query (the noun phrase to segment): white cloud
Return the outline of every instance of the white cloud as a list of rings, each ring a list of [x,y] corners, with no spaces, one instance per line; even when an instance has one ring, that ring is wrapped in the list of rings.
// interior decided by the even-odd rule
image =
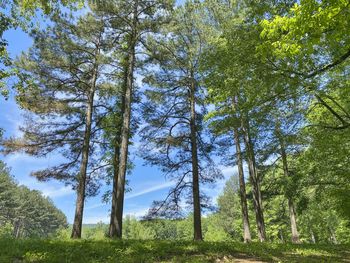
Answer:
[[[167,182],[162,184],[156,185],[154,186],[138,192],[128,195],[126,195],[125,199],[129,199],[140,196],[153,192],[163,189],[168,188],[174,185],[174,182]]]
[[[108,212],[106,211],[105,213],[97,215],[96,214],[92,216],[86,215],[84,216],[83,223],[86,224],[95,224],[99,222],[102,222],[108,224],[110,221],[110,216]],[[141,207],[136,209],[126,211],[125,210],[123,215],[124,217],[128,215],[131,216],[135,216],[133,217],[139,218],[147,214],[148,211],[148,207]]]
[[[20,137],[23,133],[20,131],[19,127],[23,122],[23,121],[22,117],[18,116],[14,116],[9,114],[5,114],[5,117],[8,122],[9,123],[10,123],[12,127],[10,132],[16,137]],[[17,114],[14,115],[19,115],[16,111]]]
[[[149,209],[150,208],[139,208],[141,209],[126,212],[125,214],[124,212],[124,218],[127,215],[133,216],[137,218],[139,218],[147,214],[147,213]]]
[[[43,195],[52,198],[62,197],[64,196],[71,195],[75,194],[75,190],[74,192],[71,188],[72,187],[66,186],[58,188],[46,188],[43,190],[42,191]]]
[[[237,166],[225,166],[221,167],[221,170],[223,174],[225,177],[226,178],[230,177],[231,176],[237,172]]]
[[[22,165],[24,162],[34,164],[32,163],[39,164],[45,164],[47,165],[49,161],[48,159],[39,158],[28,155],[24,153],[20,153],[19,152],[15,153],[8,155],[4,158],[4,162],[8,164],[10,166],[14,166],[20,164]]]
[[[89,210],[105,206],[109,205],[110,204],[103,203],[99,203],[97,204],[96,204],[86,207],[85,210]]]

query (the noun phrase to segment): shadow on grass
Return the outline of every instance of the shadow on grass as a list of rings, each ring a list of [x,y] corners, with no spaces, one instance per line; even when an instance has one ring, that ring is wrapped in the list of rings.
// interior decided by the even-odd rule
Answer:
[[[235,259],[242,259],[246,262],[253,262],[253,259],[268,262],[350,262],[350,247],[343,245],[312,245],[308,244],[294,245],[290,244],[254,243],[246,244],[234,242],[201,242],[179,241],[157,241],[123,240],[119,241],[109,240],[94,241],[92,240],[66,240],[62,241],[58,240],[37,240],[30,239],[26,240],[0,240],[0,262],[95,262],[112,262],[116,263],[131,262],[235,262]]]

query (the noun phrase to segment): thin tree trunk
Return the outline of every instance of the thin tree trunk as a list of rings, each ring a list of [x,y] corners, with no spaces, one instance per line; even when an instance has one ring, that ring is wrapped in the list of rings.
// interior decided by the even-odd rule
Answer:
[[[190,112],[191,110],[190,119],[191,144],[192,158],[192,182],[193,200],[193,204],[194,234],[194,240],[199,241],[203,240],[202,234],[201,219],[200,193],[199,188],[199,174],[198,163],[197,140],[196,120],[195,103],[195,96],[196,86],[194,76],[191,76],[192,78],[190,94]]]
[[[338,243],[335,233],[331,227],[329,227],[329,229],[331,236],[331,240],[333,244],[338,244]]]
[[[120,147],[119,146],[119,141],[116,140],[116,144],[114,149],[113,172],[113,181],[112,200],[111,213],[110,218],[109,233],[109,237],[114,237],[116,236],[117,222],[117,216],[116,212],[117,202],[117,194],[118,180],[119,160]]]
[[[240,197],[241,207],[243,226],[243,234],[244,242],[246,243],[251,241],[251,237],[249,220],[247,203],[246,192],[244,176],[243,165],[241,150],[238,127],[237,129],[235,126],[234,131],[234,136],[236,148],[236,154],[238,170],[239,179],[240,193]]]
[[[89,91],[87,108],[86,111],[86,121],[84,139],[82,150],[82,158],[79,175],[78,174],[78,179],[77,194],[75,215],[73,225],[72,231],[71,238],[81,238],[82,230],[82,225],[84,205],[85,198],[86,178],[87,169],[89,156],[90,146],[90,142],[92,122],[93,107],[94,101],[94,97],[96,86],[98,66],[96,60],[95,65],[93,70],[92,83]],[[97,47],[95,56],[98,56],[99,50]]]
[[[310,229],[311,241],[314,245],[316,243],[316,239],[314,233],[312,229]]]
[[[122,231],[123,209],[124,202],[125,182],[126,173],[127,167],[128,149],[130,128],[132,97],[134,78],[135,50],[137,34],[137,15],[138,3],[136,0],[134,4],[133,17],[133,26],[130,38],[128,56],[128,62],[127,79],[125,97],[125,105],[124,109],[121,139],[120,152],[120,163],[118,172],[117,193],[116,200],[117,198],[116,215],[116,238],[122,238]]]
[[[15,239],[21,238],[20,237],[20,232],[21,224],[20,220],[19,220],[15,222],[14,227],[13,235]]]
[[[287,196],[288,202],[290,221],[291,225],[292,239],[292,243],[300,243],[299,233],[298,232],[297,228],[296,215],[294,203],[292,199],[288,194]],[[284,175],[285,177],[289,177],[290,176],[289,171],[287,157],[284,141],[280,130],[279,123],[277,123],[276,126],[276,133],[279,140],[280,146],[281,155],[282,159]]]
[[[253,202],[256,218],[257,227],[258,231],[258,236],[261,242],[266,241],[266,235],[264,219],[263,212],[261,192],[260,188],[260,184],[256,168],[255,154],[253,144],[250,137],[250,133],[249,122],[248,118],[244,118],[246,119],[242,119],[242,126],[244,134],[244,140],[246,148],[249,172],[250,176],[249,177],[252,187]]]
[[[282,230],[279,230],[281,242],[284,243],[284,238]]]
[[[117,212],[116,214],[117,200],[118,178],[119,167],[120,161],[120,151],[121,137],[121,133],[122,123],[118,122],[116,126],[117,126],[118,131],[116,135],[115,142],[114,153],[113,168],[114,170],[113,181],[112,200],[111,213],[109,231],[109,237],[113,238],[117,236]],[[121,116],[125,115],[124,114],[125,102],[125,96],[127,81],[127,68],[125,68],[124,71],[125,76],[124,77],[124,85],[123,89],[121,102],[120,106],[121,112]]]

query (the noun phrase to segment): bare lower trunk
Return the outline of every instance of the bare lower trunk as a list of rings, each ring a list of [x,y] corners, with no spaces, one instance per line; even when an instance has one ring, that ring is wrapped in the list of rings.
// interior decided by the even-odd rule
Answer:
[[[199,188],[199,174],[198,163],[197,140],[196,122],[195,101],[195,97],[196,85],[194,79],[192,75],[192,81],[190,95],[190,102],[191,118],[190,125],[191,137],[192,165],[192,182],[193,200],[193,204],[194,234],[194,240],[199,241],[203,240],[202,234],[201,219],[200,193]]]
[[[335,233],[331,227],[329,227],[329,229],[331,237],[330,238],[332,243],[334,244],[338,244],[338,243]]]
[[[77,194],[75,215],[73,225],[72,231],[71,238],[81,238],[82,230],[82,225],[84,205],[85,198],[86,178],[88,163],[90,147],[90,142],[92,122],[92,117],[94,98],[97,76],[97,64],[95,64],[93,73],[92,82],[89,93],[88,98],[88,102],[86,112],[86,121],[84,139],[82,150],[82,159],[78,179]],[[98,48],[96,52],[96,56],[98,52]]]
[[[127,167],[128,149],[130,130],[131,110],[132,100],[132,96],[134,77],[135,49],[137,34],[136,30],[137,28],[137,13],[138,5],[137,0],[134,4],[133,19],[133,26],[129,45],[128,58],[127,82],[125,94],[125,100],[122,129],[120,151],[120,163],[118,172],[117,193],[116,197],[117,201],[116,210],[116,233],[115,237],[122,238],[122,231],[123,209],[124,202],[125,182],[126,173]]]
[[[21,238],[20,237],[21,222],[20,221],[16,221],[14,225],[13,235],[15,239]]]
[[[117,236],[117,214],[116,210],[117,204],[117,198],[118,180],[118,176],[120,160],[120,155],[121,133],[121,129],[122,123],[118,122],[117,125],[118,132],[117,132],[115,140],[114,156],[113,165],[113,179],[112,200],[111,213],[109,231],[109,237],[113,238]],[[123,116],[124,115],[125,101],[125,97],[127,81],[127,68],[125,68],[124,71],[125,76],[124,79],[124,84],[121,103],[120,105],[121,113],[119,113]]]
[[[296,219],[296,214],[294,204],[291,198],[288,198],[289,213],[290,217],[291,226],[292,238],[292,242],[295,243],[300,243],[299,232],[298,234]]]
[[[288,204],[290,220],[292,237],[292,242],[295,243],[300,243],[299,233],[298,232],[297,228],[296,215],[294,203],[291,197],[290,198],[290,193],[287,193]],[[280,149],[282,160],[283,166],[284,176],[288,177],[290,176],[289,171],[287,157],[284,141],[280,129],[279,125],[277,122],[276,129],[276,133],[279,140],[280,145]]]
[[[283,232],[282,230],[279,230],[281,242],[284,243],[284,239]]]
[[[316,243],[316,239],[313,231],[311,228],[310,233],[311,237],[311,241],[314,245]]]
[[[84,139],[83,147],[82,152],[82,160],[79,173],[78,180],[77,192],[76,207],[74,220],[71,238],[81,238],[83,213],[85,197],[86,179],[86,175],[88,163],[89,153],[89,146],[91,131],[92,114],[93,100],[93,94],[90,99],[87,109],[86,114],[86,123]]]
[[[240,193],[241,211],[242,213],[243,231],[243,236],[245,244],[246,243],[251,241],[251,237],[249,220],[247,203],[246,192],[244,176],[243,165],[241,150],[239,137],[238,128],[234,128],[234,136],[236,148],[236,154],[238,170],[239,179]]]
[[[114,172],[113,177],[113,181],[112,200],[111,213],[109,229],[109,237],[114,237],[116,236],[117,222],[116,208],[117,204],[117,194],[118,180],[119,160],[119,155],[120,151],[118,143],[120,142],[116,141],[116,145],[114,150],[114,154],[113,171]]]
[[[260,188],[260,184],[256,168],[255,156],[253,144],[250,137],[249,121],[247,117],[242,124],[244,135],[244,140],[246,148],[246,152],[247,156],[249,172],[250,176],[249,177],[252,188],[253,202],[255,213],[258,232],[258,236],[261,242],[266,241],[266,235],[264,219],[263,212],[261,192]]]

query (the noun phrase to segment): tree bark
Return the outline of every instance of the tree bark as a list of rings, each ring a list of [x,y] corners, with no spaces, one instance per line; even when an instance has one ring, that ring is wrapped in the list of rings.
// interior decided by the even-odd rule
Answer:
[[[310,229],[311,241],[314,245],[316,243],[316,239],[314,233],[312,229]]]
[[[338,243],[334,230],[330,227],[329,226],[330,235],[331,233],[331,238],[330,239],[333,244],[338,244]]]
[[[261,242],[266,241],[266,235],[264,219],[263,212],[261,192],[260,188],[260,184],[257,172],[256,165],[254,149],[253,144],[250,137],[250,131],[249,122],[248,118],[242,118],[242,125],[244,136],[244,142],[245,142],[247,158],[249,171],[250,176],[249,177],[252,188],[253,202],[255,213],[258,232],[258,236]]]
[[[290,220],[292,236],[292,243],[300,243],[299,233],[298,232],[297,228],[296,215],[294,203],[292,199],[289,195],[287,195],[289,211]],[[290,175],[288,165],[287,157],[284,140],[283,139],[279,125],[279,123],[277,123],[276,127],[276,131],[278,139],[279,139],[280,149],[282,160],[283,166],[284,176],[288,178]]]
[[[196,86],[195,79],[192,73],[191,79],[190,98],[190,129],[192,161],[192,182],[193,200],[193,204],[194,234],[194,240],[199,241],[203,240],[201,222],[201,210],[200,201],[199,178],[198,159],[197,140],[196,119],[195,102],[195,98]]]
[[[95,61],[92,78],[91,85],[88,96],[88,100],[86,112],[86,123],[85,127],[84,140],[82,150],[82,159],[78,179],[77,194],[75,215],[73,225],[71,237],[74,239],[81,238],[82,230],[82,225],[84,205],[85,200],[86,178],[88,163],[90,147],[90,142],[92,123],[92,116],[93,112],[94,98],[96,86],[98,66],[96,59],[99,52],[99,48],[97,46],[95,56]]]
[[[117,196],[118,180],[119,160],[120,147],[119,146],[120,141],[116,141],[115,143],[116,143],[114,150],[113,171],[113,181],[112,200],[111,213],[110,218],[109,233],[109,237],[113,238],[114,237],[116,236],[117,228],[117,216],[116,212],[117,202]]]
[[[121,139],[120,152],[120,163],[118,173],[117,192],[116,197],[117,201],[116,210],[116,233],[115,237],[122,238],[122,231],[123,209],[124,202],[125,182],[126,173],[127,167],[128,149],[130,130],[131,111],[132,101],[132,96],[134,80],[135,49],[137,38],[137,23],[138,1],[135,1],[133,11],[133,19],[128,52],[128,62],[127,79],[125,95],[125,105],[124,109]]]
[[[117,212],[116,214],[117,200],[118,178],[119,167],[120,161],[120,155],[121,133],[121,129],[122,125],[119,121],[116,126],[117,126],[118,131],[115,138],[114,156],[113,165],[114,172],[113,179],[112,201],[110,221],[109,232],[109,237],[113,238],[117,236]],[[125,100],[127,80],[127,69],[125,66],[124,73],[124,85],[123,89],[121,102],[120,106],[121,112],[121,116],[124,116]]]
[[[15,239],[19,239],[20,237],[20,235],[21,221],[19,220],[15,222],[14,226],[13,235]]]
[[[88,163],[90,143],[91,130],[92,122],[93,100],[94,96],[94,89],[89,96],[89,100],[86,112],[86,122],[84,139],[82,151],[82,160],[79,174],[78,179],[77,194],[75,215],[74,220],[71,238],[81,238],[83,213],[85,197],[86,180],[86,176]]]
[[[236,148],[236,155],[238,170],[239,179],[240,193],[241,210],[242,214],[243,230],[243,238],[245,243],[249,242],[251,241],[251,237],[249,220],[247,203],[246,192],[244,176],[243,165],[241,150],[238,127],[237,129],[235,126],[234,131],[234,137]]]

